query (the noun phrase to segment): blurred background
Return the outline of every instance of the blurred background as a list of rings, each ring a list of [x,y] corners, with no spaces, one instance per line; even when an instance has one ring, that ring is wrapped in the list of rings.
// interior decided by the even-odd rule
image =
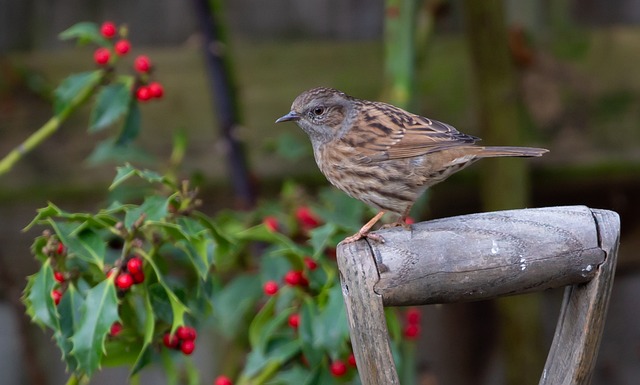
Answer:
[[[92,47],[78,49],[56,36],[78,21],[127,23],[134,53],[152,56],[166,93],[161,102],[142,106],[142,130],[137,143],[143,165],[153,168],[168,162],[174,131],[184,129],[189,140],[183,172],[200,180],[208,214],[223,208],[245,208],[276,195],[284,181],[292,179],[314,190],[328,184],[315,166],[306,136],[294,124],[273,124],[275,119],[288,112],[293,99],[303,90],[317,86],[335,87],[359,98],[387,101],[428,117],[446,122],[493,145],[526,145],[546,147],[552,152],[537,160],[480,163],[432,189],[415,215],[420,220],[497,209],[562,205],[578,205],[615,210],[621,215],[623,231],[618,269],[593,384],[636,384],[640,374],[640,257],[633,251],[640,242],[640,2],[629,0],[521,0],[487,1],[484,7],[471,0],[434,0],[414,1],[312,0],[156,1],[0,0],[0,157],[6,154],[51,117],[51,92],[67,74],[93,69]],[[64,366],[50,336],[29,322],[19,298],[27,277],[38,268],[28,249],[37,230],[21,231],[48,200],[68,210],[94,210],[104,199],[118,159],[98,159],[93,148],[108,134],[86,134],[88,110],[66,122],[59,131],[0,178],[0,371],[3,384],[64,384]],[[537,382],[555,328],[562,290],[498,301],[425,307],[418,369],[423,384],[513,384],[513,376]],[[212,378],[210,362],[216,354],[216,344],[195,352],[204,379]],[[211,52],[224,59],[226,87],[212,86]],[[95,377],[94,384],[124,383],[127,370],[107,370]],[[213,13],[219,37],[209,43],[207,15]],[[143,376],[143,383],[164,383],[152,370]],[[231,105],[232,121],[225,120],[225,105]]]

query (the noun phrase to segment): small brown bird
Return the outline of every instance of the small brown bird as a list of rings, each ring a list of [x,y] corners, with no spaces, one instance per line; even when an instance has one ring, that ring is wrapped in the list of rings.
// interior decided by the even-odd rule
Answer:
[[[332,184],[352,197],[380,210],[378,214],[367,223],[354,235],[347,238],[342,242],[352,242],[364,237],[384,241],[379,237],[374,237],[369,232],[372,226],[388,211],[401,216],[392,226],[406,226],[405,220],[416,199],[429,187],[443,180],[479,159],[489,157],[537,157],[549,151],[545,149],[524,147],[488,147],[475,145],[479,138],[461,133],[450,125],[405,111],[390,104],[357,99],[335,89],[319,87],[303,92],[294,101],[289,113],[276,120],[276,122],[295,121],[310,137],[316,162],[321,171]]]

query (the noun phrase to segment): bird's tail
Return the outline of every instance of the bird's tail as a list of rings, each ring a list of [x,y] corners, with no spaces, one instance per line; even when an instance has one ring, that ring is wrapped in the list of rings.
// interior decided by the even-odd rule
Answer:
[[[524,147],[502,146],[490,146],[488,147],[482,147],[476,156],[481,157],[537,157],[541,156],[549,151],[549,150],[541,148]]]

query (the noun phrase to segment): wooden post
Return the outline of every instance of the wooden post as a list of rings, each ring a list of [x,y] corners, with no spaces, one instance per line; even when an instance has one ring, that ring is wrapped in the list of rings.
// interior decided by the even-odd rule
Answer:
[[[587,384],[590,380],[604,323],[615,267],[620,228],[618,214],[609,211],[589,209],[583,206],[571,206],[494,212],[434,220],[413,225],[411,231],[398,228],[375,232],[385,239],[384,244],[366,240],[338,246],[338,260],[354,352],[362,384],[399,384],[389,345],[383,306],[414,305],[482,300],[571,285],[567,290],[554,340],[540,384]]]

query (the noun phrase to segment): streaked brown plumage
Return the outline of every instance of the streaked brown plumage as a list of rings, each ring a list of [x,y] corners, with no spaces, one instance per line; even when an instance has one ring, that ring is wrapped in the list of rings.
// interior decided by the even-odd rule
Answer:
[[[332,184],[349,195],[381,211],[357,233],[344,241],[351,242],[366,236],[373,225],[387,212],[399,214],[401,218],[394,224],[406,226],[404,221],[417,198],[428,188],[481,158],[510,156],[521,157],[541,156],[549,150],[539,148],[519,147],[487,147],[475,145],[479,138],[461,133],[450,125],[411,113],[386,103],[361,100],[334,89],[320,87],[303,92],[294,101],[289,113],[275,122],[294,121],[310,136],[316,161],[321,171]]]

